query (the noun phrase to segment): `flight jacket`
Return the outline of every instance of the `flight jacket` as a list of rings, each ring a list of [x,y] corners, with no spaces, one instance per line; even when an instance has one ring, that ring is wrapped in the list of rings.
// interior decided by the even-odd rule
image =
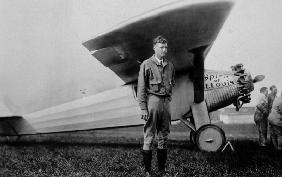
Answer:
[[[147,96],[150,94],[159,96],[164,97],[168,97],[170,100],[172,93],[172,88],[175,84],[175,70],[174,66],[171,62],[166,59],[164,59],[163,64],[163,66],[158,62],[154,55],[153,56],[146,60],[141,64],[139,73],[138,82],[138,100],[141,110],[146,110],[147,108]]]
[[[275,97],[276,99],[276,94],[272,93],[271,93],[267,96],[268,104],[268,108],[269,114],[271,111],[272,107]]]
[[[278,96],[280,97],[276,97],[273,103],[272,109],[270,115],[268,117],[269,123],[273,125],[280,126],[282,126],[282,96]]]

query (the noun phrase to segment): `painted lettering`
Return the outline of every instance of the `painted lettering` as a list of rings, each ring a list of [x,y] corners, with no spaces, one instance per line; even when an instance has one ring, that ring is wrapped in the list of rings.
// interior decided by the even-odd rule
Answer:
[[[210,80],[214,79],[214,75],[210,75]]]

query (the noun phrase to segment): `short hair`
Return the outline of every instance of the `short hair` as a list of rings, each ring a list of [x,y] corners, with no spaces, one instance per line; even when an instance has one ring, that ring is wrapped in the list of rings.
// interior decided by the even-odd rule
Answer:
[[[260,93],[264,93],[262,92],[267,91],[268,88],[266,87],[261,87],[260,89]]]
[[[273,85],[269,88],[272,92],[274,88],[277,88],[275,87],[277,86]]]
[[[156,37],[153,39],[153,45],[157,44],[158,43],[167,44],[168,43],[166,38],[164,38],[164,37],[160,35]]]

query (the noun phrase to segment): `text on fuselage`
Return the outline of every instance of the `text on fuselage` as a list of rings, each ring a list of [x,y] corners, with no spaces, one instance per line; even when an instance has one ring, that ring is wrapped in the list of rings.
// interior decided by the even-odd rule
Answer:
[[[228,74],[212,73],[208,73],[204,75],[205,90],[218,89],[216,88],[228,87],[235,84],[235,83],[233,79],[234,75]]]

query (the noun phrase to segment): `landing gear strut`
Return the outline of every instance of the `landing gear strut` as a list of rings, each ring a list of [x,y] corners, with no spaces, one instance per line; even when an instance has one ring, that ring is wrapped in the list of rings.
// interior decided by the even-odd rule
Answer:
[[[194,95],[194,102],[191,106],[192,117],[194,124],[195,125],[191,126],[191,120],[189,124],[187,120],[188,117],[186,113],[184,116],[183,122],[194,131],[191,131],[190,136],[190,140],[195,143],[200,150],[205,151],[211,152],[215,152],[221,149],[225,142],[225,135],[222,129],[215,125],[211,124],[211,122],[209,114],[204,92],[205,91],[204,80],[205,82],[204,73],[204,64],[205,52],[207,51],[208,45],[204,46],[201,46],[190,50],[190,52],[194,54],[194,65],[195,69],[193,71],[193,76],[192,81],[193,79]]]
[[[190,130],[190,142],[193,142],[191,143],[196,144],[196,139],[195,141],[196,136],[196,132],[194,130]]]

